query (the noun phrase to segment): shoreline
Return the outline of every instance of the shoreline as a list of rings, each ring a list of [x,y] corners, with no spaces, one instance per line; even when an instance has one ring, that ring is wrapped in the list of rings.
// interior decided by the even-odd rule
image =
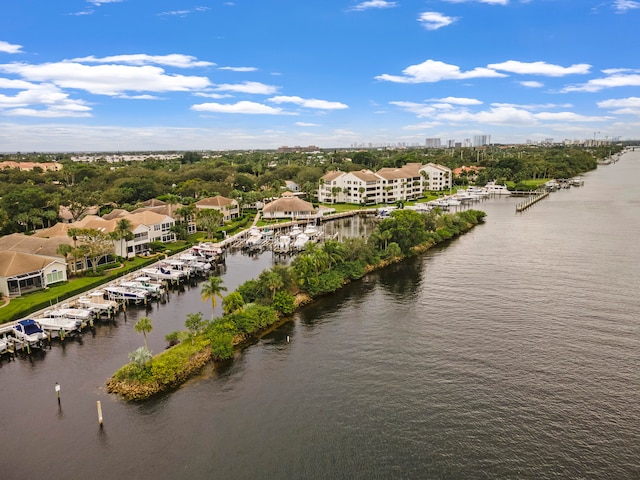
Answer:
[[[118,373],[129,368],[130,364],[125,365],[111,376],[106,382],[107,392],[118,395],[127,401],[144,401],[163,393],[167,393],[173,391],[200,372],[204,366],[211,362],[216,366],[233,358],[237,352],[249,347],[263,336],[286,323],[294,318],[294,313],[320,299],[333,293],[326,293],[313,296],[305,291],[298,291],[294,297],[294,310],[289,314],[280,316],[272,323],[265,327],[233,337],[231,357],[225,358],[217,358],[209,340],[199,339],[199,348],[186,358],[182,366],[166,381],[156,381],[145,382],[128,379],[116,379]],[[370,274],[413,257],[423,254],[434,246],[446,244],[453,239],[466,233],[479,224],[484,222],[484,215],[474,223],[467,223],[464,230],[448,238],[444,238],[439,241],[432,239],[411,248],[411,255],[400,255],[381,260],[375,264],[366,265],[364,275],[356,280],[360,280]],[[186,340],[179,344],[169,348],[154,357],[159,358],[184,344]],[[346,278],[338,289],[343,288],[355,280]],[[187,345],[184,349],[188,350],[191,345]]]

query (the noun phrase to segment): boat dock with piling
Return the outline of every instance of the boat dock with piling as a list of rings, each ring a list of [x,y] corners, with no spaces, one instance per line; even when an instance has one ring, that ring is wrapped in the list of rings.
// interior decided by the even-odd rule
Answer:
[[[548,191],[536,191],[535,193],[525,200],[521,202],[516,205],[516,212],[522,212],[543,199],[549,196],[550,192]]]

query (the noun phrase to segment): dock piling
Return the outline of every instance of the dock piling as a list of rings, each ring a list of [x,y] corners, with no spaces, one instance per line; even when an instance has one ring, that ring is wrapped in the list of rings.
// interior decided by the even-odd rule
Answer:
[[[103,417],[101,405],[101,401],[98,400],[97,402],[97,406],[98,420],[100,426],[102,429],[103,423]]]

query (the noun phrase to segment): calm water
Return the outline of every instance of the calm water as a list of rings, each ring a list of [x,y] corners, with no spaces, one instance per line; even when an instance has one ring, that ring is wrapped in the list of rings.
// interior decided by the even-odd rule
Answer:
[[[142,345],[142,337],[133,331],[133,322],[146,312],[132,309],[116,323],[38,356],[0,364],[0,418],[0,479],[61,478],[150,478],[317,479],[346,478],[545,479],[640,479],[640,334],[639,330],[640,238],[640,151],[615,164],[585,175],[585,186],[555,193],[523,214],[515,214],[516,199],[495,199],[479,204],[488,214],[487,222],[442,248],[369,277],[300,312],[296,318],[243,352],[223,368],[211,368],[176,392],[143,404],[127,404],[103,391],[104,380],[127,360],[127,353]],[[153,351],[162,350],[166,333],[180,328],[187,313],[201,311],[209,317],[212,307],[199,299],[199,286],[172,295],[169,303],[148,311],[155,328],[148,337]],[[225,283],[230,290],[271,264],[270,254],[254,258],[229,256]],[[99,430],[95,401],[101,400],[106,424]],[[60,408],[53,389],[57,380],[62,386]]]

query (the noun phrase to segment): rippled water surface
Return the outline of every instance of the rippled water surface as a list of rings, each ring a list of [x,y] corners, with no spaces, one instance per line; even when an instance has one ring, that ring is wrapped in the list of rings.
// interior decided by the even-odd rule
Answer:
[[[141,345],[141,336],[132,331],[135,319],[148,313],[155,327],[148,336],[152,350],[162,350],[166,333],[180,328],[187,313],[198,311],[211,315],[211,305],[200,300],[198,286],[173,294],[168,305],[154,305],[150,312],[132,309],[114,325],[97,327],[96,332],[27,359],[1,363],[0,371],[0,431],[2,435],[0,478],[237,478],[461,478],[530,478],[623,479],[640,478],[640,299],[640,188],[640,152],[584,176],[585,186],[557,192],[520,215],[515,213],[516,198],[492,199],[478,206],[488,214],[486,223],[443,247],[369,277],[299,312],[295,319],[270,334],[219,369],[210,368],[176,392],[142,404],[127,404],[103,391],[104,380],[127,360],[127,353]],[[271,264],[270,254],[253,259],[231,255],[224,278],[229,291]],[[106,424],[98,429],[96,400],[101,400]],[[62,385],[60,407],[53,392],[56,380]],[[351,231],[367,229],[356,224]]]

